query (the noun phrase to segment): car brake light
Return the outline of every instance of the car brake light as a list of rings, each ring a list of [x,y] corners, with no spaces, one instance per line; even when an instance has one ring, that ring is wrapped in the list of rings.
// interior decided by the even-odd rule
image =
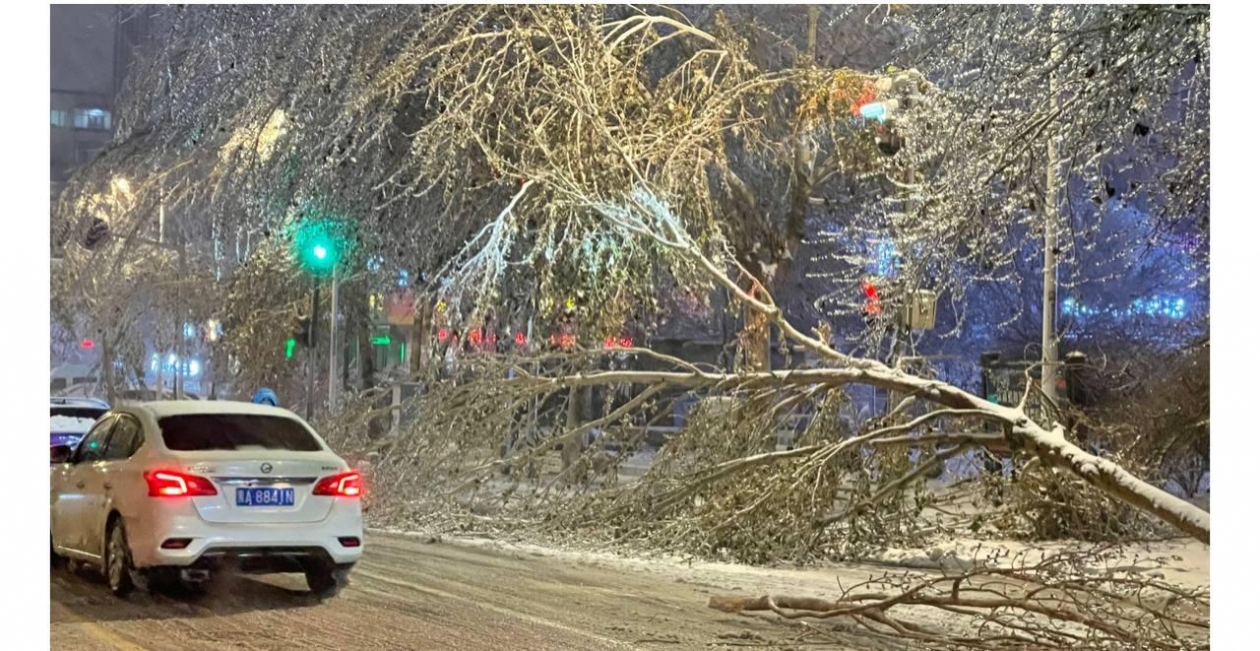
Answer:
[[[149,490],[149,496],[160,497],[178,497],[211,496],[219,494],[213,484],[206,478],[168,470],[148,471],[144,474]]]
[[[321,479],[316,484],[313,490],[313,495],[330,496],[360,497],[363,489],[361,475],[356,472],[347,472]]]
[[[344,547],[351,548],[356,548],[361,546],[361,540],[357,537],[339,537],[338,540],[340,544]]]

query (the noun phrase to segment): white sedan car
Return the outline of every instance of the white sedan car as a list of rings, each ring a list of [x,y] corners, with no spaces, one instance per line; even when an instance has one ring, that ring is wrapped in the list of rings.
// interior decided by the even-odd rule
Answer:
[[[172,401],[130,405],[114,409],[101,418],[76,448],[52,446],[50,503],[52,559],[69,558],[101,567],[113,593],[125,597],[138,583],[153,585],[173,581],[204,583],[220,570],[232,569],[248,573],[303,572],[312,591],[322,598],[334,596],[346,585],[350,570],[363,554],[361,507],[362,480],[302,419],[287,410],[247,403]]]

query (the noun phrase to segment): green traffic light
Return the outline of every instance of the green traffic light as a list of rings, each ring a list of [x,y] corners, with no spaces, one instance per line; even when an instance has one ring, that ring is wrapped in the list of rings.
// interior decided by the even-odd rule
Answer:
[[[294,232],[294,252],[297,263],[305,271],[317,277],[328,277],[340,263],[344,254],[345,244],[344,226],[336,221],[324,219],[312,219],[300,224]]]
[[[286,359],[290,359],[293,357],[295,349],[297,343],[295,338],[290,338],[286,340],[285,349],[285,355]]]

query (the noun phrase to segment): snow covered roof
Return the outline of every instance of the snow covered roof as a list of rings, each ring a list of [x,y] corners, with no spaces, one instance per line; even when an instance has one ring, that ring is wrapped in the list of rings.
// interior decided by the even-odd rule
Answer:
[[[89,431],[96,421],[95,419],[53,415],[51,419],[50,431],[60,433],[72,434],[75,433],[85,433]]]

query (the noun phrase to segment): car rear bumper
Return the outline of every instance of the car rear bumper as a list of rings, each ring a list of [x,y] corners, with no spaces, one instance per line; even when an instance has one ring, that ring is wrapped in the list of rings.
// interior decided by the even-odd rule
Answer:
[[[306,547],[264,547],[212,547],[204,550],[195,561],[187,565],[167,565],[163,567],[177,567],[183,569],[212,571],[226,567],[245,573],[303,572],[310,567],[353,567],[354,562],[338,562],[325,548],[316,546]]]
[[[363,545],[362,523],[356,508],[352,513],[340,513],[338,508],[327,518],[319,522],[284,524],[243,524],[207,523],[194,513],[159,519],[150,526],[129,526],[128,530],[133,560],[137,568],[164,566],[175,567],[194,567],[199,563],[220,564],[226,561],[241,562],[242,567],[275,565],[287,566],[291,559],[304,559],[341,565],[353,564],[362,557]],[[188,540],[182,549],[164,549],[162,543],[173,540]],[[351,546],[349,538],[357,540],[358,546]]]

